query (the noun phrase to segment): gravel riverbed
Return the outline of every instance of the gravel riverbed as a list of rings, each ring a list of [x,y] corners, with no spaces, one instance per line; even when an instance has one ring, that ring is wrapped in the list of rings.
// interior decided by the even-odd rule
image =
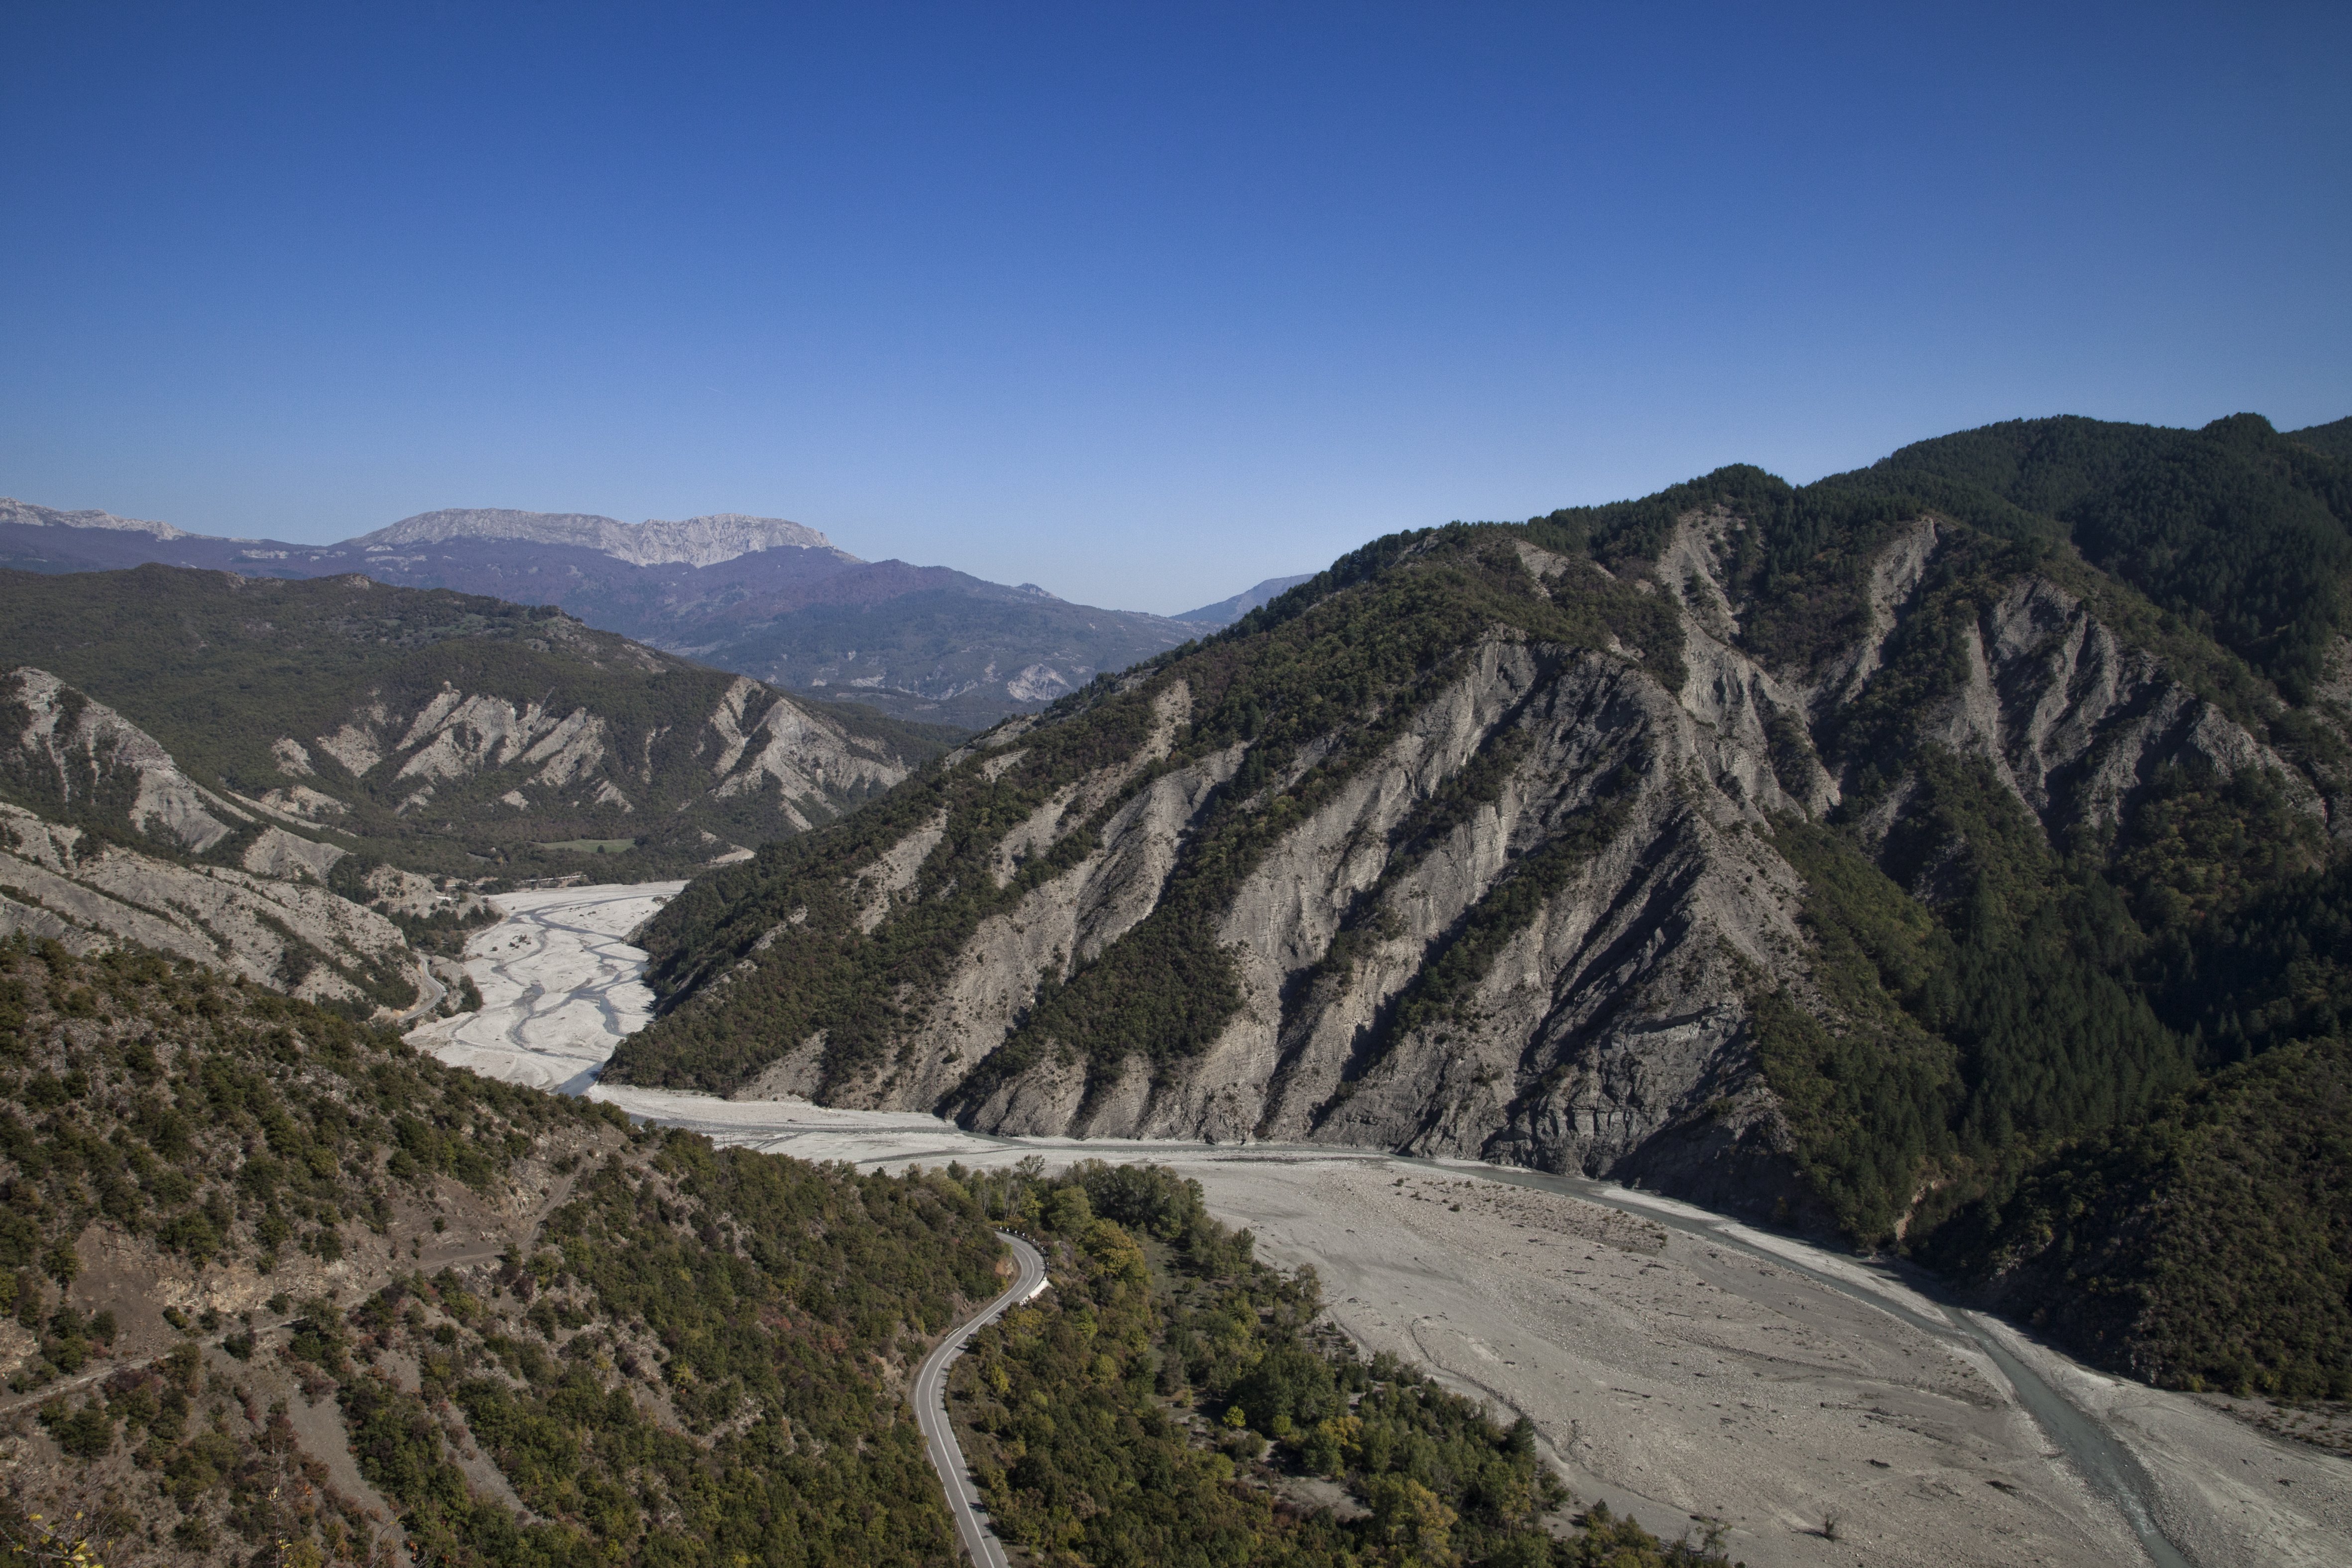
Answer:
[[[1706,1514],[1727,1522],[1731,1554],[1758,1568],[1821,1564],[2126,1564],[2149,1562],[2109,1486],[2086,1476],[2033,1417],[1991,1353],[1964,1335],[1923,1328],[1955,1321],[1901,1281],[1832,1251],[1743,1227],[1639,1194],[1538,1191],[1474,1165],[1439,1165],[1372,1152],[977,1137],[931,1116],[835,1110],[793,1100],[741,1101],[595,1084],[596,1069],[621,1036],[650,1017],[652,1000],[626,938],[680,883],[572,889],[499,897],[507,919],[469,942],[467,968],[486,998],[483,1012],[427,1026],[409,1037],[447,1060],[512,1080],[583,1093],[730,1143],[866,1165],[1154,1159],[1199,1179],[1219,1217],[1254,1229],[1269,1260],[1317,1268],[1333,1320],[1369,1351],[1392,1350],[1536,1424],[1569,1486],[1671,1537]],[[2001,1351],[2120,1445],[2145,1477],[2151,1510],[2179,1558],[2201,1568],[2352,1563],[2352,1461],[2257,1430],[2210,1400],[2150,1389],[2094,1373],[2005,1325],[1988,1324]]]

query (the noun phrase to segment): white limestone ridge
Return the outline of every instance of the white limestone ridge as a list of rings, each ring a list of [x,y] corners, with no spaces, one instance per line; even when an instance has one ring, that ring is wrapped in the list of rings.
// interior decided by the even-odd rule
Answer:
[[[93,529],[144,533],[163,542],[195,536],[163,521],[123,518],[102,510],[88,510],[64,511],[0,496],[0,525]]]
[[[640,567],[677,563],[706,567],[757,552],[783,547],[835,550],[824,533],[785,520],[735,513],[709,514],[679,521],[649,520],[635,526],[594,514],[544,513],[502,509],[450,509],[418,514],[348,542],[367,551],[388,552],[460,540],[512,542],[589,549]]]

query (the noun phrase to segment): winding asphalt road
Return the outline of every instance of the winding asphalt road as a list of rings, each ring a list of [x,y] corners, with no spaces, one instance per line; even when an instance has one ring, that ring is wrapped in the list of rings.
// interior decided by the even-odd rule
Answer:
[[[1034,1247],[1018,1237],[1001,1231],[995,1234],[1013,1249],[1020,1271],[1013,1285],[976,1316],[947,1336],[924,1361],[918,1372],[914,1392],[917,1415],[930,1460],[946,1488],[961,1539],[976,1568],[1010,1568],[1007,1557],[992,1531],[951,1426],[946,1405],[947,1372],[969,1338],[1013,1306],[1032,1299],[1045,1288],[1047,1279],[1044,1259]]]

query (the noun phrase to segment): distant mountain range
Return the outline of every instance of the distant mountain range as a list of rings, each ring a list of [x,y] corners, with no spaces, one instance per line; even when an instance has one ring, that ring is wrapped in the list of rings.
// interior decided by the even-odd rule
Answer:
[[[589,626],[775,684],[860,702],[898,718],[980,729],[1013,712],[1032,711],[1097,677],[1174,647],[1234,618],[1302,578],[1276,579],[1177,618],[1068,604],[1034,584],[1002,585],[947,568],[863,560],[837,548],[821,532],[785,520],[730,513],[630,524],[598,515],[463,508],[425,513],[331,546],[214,537],[96,510],[67,511],[0,498],[0,566],[48,574],[118,569],[151,563],[231,571],[248,576],[306,578],[360,572],[387,584],[488,595],[517,603],[559,606]]]

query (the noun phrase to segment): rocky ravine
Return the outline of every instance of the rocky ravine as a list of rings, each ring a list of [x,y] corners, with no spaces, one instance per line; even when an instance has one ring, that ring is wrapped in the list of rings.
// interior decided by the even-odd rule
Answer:
[[[1147,733],[1121,757],[1041,782],[1046,797],[1010,826],[931,814],[845,864],[868,941],[919,918],[972,831],[995,839],[995,880],[1020,894],[971,926],[932,991],[904,981],[887,1055],[846,1060],[834,1027],[776,1042],[762,1064],[680,1070],[727,1006],[744,1010],[801,958],[770,958],[824,922],[820,896],[786,908],[740,882],[734,917],[695,940],[677,914],[647,933],[676,1016],[622,1049],[615,1076],[885,1109],[949,1108],[973,1128],[1009,1134],[1282,1140],[1487,1158],[1664,1186],[1703,1203],[1746,1211],[1806,1202],[1791,1171],[1789,1125],[1758,1067],[1751,998],[1776,989],[1835,1026],[1835,1010],[1815,986],[1801,876],[1775,847],[1775,821],[1822,816],[1853,784],[1823,765],[1819,741],[1885,702],[1886,652],[1958,533],[1927,516],[1882,532],[1853,636],[1792,668],[1767,668],[1741,647],[1741,611],[1725,563],[1744,521],[1721,509],[1687,514],[1634,583],[1528,544],[1424,545],[1388,575],[1460,570],[1448,550],[1470,549],[1527,595],[1574,614],[1640,595],[1670,606],[1680,658],[1654,617],[1647,652],[1612,627],[1580,645],[1541,637],[1534,607],[1472,625],[1446,660],[1276,759],[1263,782],[1243,776],[1257,743],[1208,744],[1230,673],[1203,656],[1163,661],[1119,689],[1152,713]],[[2019,574],[1966,631],[1966,668],[1908,717],[1914,745],[1982,759],[2047,834],[2113,821],[2133,793],[2169,765],[2263,770],[2315,822],[2336,815],[2314,782],[2131,646],[2053,575]],[[1262,805],[1255,862],[1208,911],[1240,999],[1202,1049],[1124,1054],[1047,1030],[1056,992],[1169,921],[1221,823]],[[1020,783],[1058,718],[1014,722],[961,754],[961,773]],[[1379,747],[1300,812],[1261,804],[1313,779],[1370,712],[1391,719]],[[1914,758],[1874,758],[1895,775],[1863,826],[1883,842],[1916,786]],[[1067,864],[1046,878],[1014,879],[1059,850]],[[1343,594],[1305,616],[1342,615]],[[1934,895],[1932,864],[1912,891]]]
[[[410,814],[448,793],[480,798],[509,818],[599,805],[625,820],[636,808],[614,775],[638,789],[655,781],[654,742],[597,712],[463,690],[446,682],[412,711],[387,682],[325,734],[278,737],[269,753],[282,784],[249,794],[200,784],[157,737],[53,674],[28,665],[0,675],[0,932],[21,928],[83,952],[122,940],[216,966],[311,1001],[429,1004],[440,987],[392,917],[488,919],[488,907],[463,879],[426,876],[363,858],[339,878],[335,868],[366,845],[369,818]],[[829,802],[897,783],[908,771],[883,745],[847,732],[750,679],[712,677],[713,700],[688,755],[663,770],[659,784],[730,814],[721,825],[752,826],[772,813],[779,827],[804,830]],[[705,832],[700,859],[748,858],[751,850]]]
[[[1743,521],[1715,510],[1685,515],[1640,589],[1670,597],[1683,647],[1678,671],[1633,647],[1568,647],[1499,623],[1481,628],[1413,704],[1410,720],[1307,814],[1293,815],[1213,911],[1217,942],[1231,956],[1241,1003],[1201,1052],[1108,1059],[1080,1040],[1020,1051],[1034,1007],[1139,928],[1184,877],[1171,877],[1251,752],[1249,742],[1171,756],[1172,739],[1202,719],[1191,659],[1128,680],[1153,712],[1149,736],[1117,762],[1071,775],[997,841],[997,882],[1066,842],[1087,851],[969,931],[938,987],[908,999],[888,1061],[843,1067],[827,1032],[814,1032],[759,1069],[698,1079],[740,1094],[807,1093],[844,1105],[954,1110],[971,1127],[1016,1135],[1300,1140],[1491,1159],[1656,1184],[1734,1209],[1805,1200],[1790,1175],[1788,1126],[1757,1067],[1749,996],[1777,987],[1828,1019],[1801,916],[1805,881],[1773,846],[1773,822],[1834,810],[1845,788],[1812,744],[1881,694],[1884,654],[1956,533],[1928,516],[1886,531],[1872,561],[1862,633],[1801,667],[1769,670],[1745,653],[1726,560]],[[2052,576],[2022,573],[1967,631],[1967,673],[1912,717],[1916,742],[1984,760],[2046,833],[2108,822],[2166,765],[2264,770],[2310,819],[2336,816],[2315,784],[2135,647]],[[943,865],[946,816],[931,816],[876,851],[856,880],[863,931],[906,919],[927,895],[923,865]],[[793,928],[740,914],[734,970],[685,979],[682,1020],[760,981],[760,957]],[[1526,589],[1568,605],[1595,593],[1596,566],[1517,543]],[[1440,1007],[1412,1005],[1444,955],[1484,925],[1490,959]],[[1040,733],[1017,721],[981,742],[956,765],[980,774],[1023,766]],[[1574,862],[1517,925],[1490,912],[1544,860]],[[664,1082],[659,1026],[620,1054],[623,1077]],[[1903,773],[1864,824],[1884,837],[1917,784]],[[1443,832],[1413,832],[1415,817],[1478,779]],[[1324,735],[1286,759],[1286,786],[1339,742]]]
[[[440,994],[425,960],[412,950],[392,915],[475,917],[488,906],[467,889],[379,864],[346,889],[367,897],[365,904],[330,889],[326,879],[350,851],[257,802],[238,803],[194,784],[154,737],[46,672],[25,667],[0,678],[0,786],[25,805],[0,797],[0,934],[21,930],[85,955],[125,942],[224,970],[310,1001],[372,1005],[389,1016]]]

